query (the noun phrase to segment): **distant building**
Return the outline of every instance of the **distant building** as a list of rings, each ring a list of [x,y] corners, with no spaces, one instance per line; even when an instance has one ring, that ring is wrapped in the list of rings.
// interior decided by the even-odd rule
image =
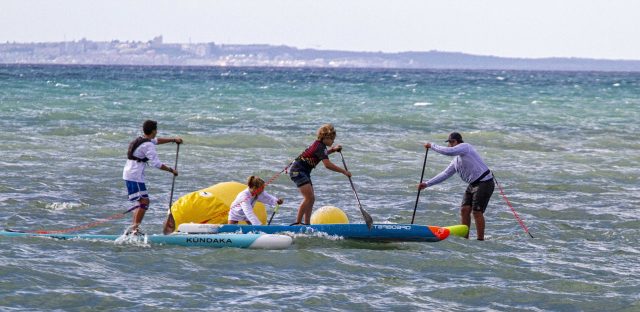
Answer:
[[[113,40],[108,42],[91,41],[84,38],[78,41],[46,43],[20,43],[12,42],[0,43],[0,64],[89,64],[122,65],[227,66],[311,67],[382,68],[433,69],[474,69],[516,70],[629,71],[640,72],[640,61],[579,59],[573,58],[522,59],[472,55],[439,51],[387,53],[377,52],[360,52],[302,49],[286,46],[275,46],[262,44],[242,45],[217,45],[213,42],[203,43],[168,44],[163,42],[163,36],[159,35],[148,41],[142,42]]]

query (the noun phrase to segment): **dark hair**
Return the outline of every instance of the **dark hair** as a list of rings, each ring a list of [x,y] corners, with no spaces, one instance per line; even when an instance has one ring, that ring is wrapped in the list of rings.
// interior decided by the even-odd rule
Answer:
[[[155,130],[157,130],[157,122],[152,120],[145,120],[142,127],[145,135],[149,135]]]
[[[448,139],[444,142],[449,142],[454,140],[458,142],[459,143],[464,143],[464,142],[460,133],[456,132],[451,132],[449,135]]]

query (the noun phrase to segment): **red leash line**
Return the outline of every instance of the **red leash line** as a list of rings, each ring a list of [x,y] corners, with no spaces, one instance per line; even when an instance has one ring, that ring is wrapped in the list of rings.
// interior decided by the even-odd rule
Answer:
[[[126,211],[126,212],[115,214],[106,218],[102,220],[96,221],[82,225],[66,229],[60,230],[44,230],[28,231],[29,233],[44,234],[60,234],[78,231],[81,230],[93,227],[112,220],[124,217],[127,213],[134,209],[131,209]],[[138,206],[134,207],[135,208]]]
[[[532,234],[531,234],[526,226],[517,213],[504,193],[502,186],[500,184],[494,174],[494,179],[500,191],[500,192],[508,206],[511,210],[512,211],[514,216],[519,223],[520,225],[527,234],[532,238],[534,238]]]

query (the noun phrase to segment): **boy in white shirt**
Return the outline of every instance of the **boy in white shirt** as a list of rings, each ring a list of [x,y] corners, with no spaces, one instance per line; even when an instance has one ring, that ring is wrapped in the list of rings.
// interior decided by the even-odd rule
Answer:
[[[127,156],[128,159],[124,167],[123,176],[128,192],[128,199],[133,202],[138,201],[137,205],[133,207],[133,223],[129,230],[134,234],[138,234],[138,228],[150,203],[148,192],[145,183],[145,178],[144,171],[147,164],[165,171],[171,172],[174,176],[178,176],[178,171],[162,163],[157,156],[156,145],[173,142],[180,144],[183,142],[181,138],[156,138],[157,132],[157,122],[152,120],[146,120],[142,127],[144,135],[133,140],[129,145]]]

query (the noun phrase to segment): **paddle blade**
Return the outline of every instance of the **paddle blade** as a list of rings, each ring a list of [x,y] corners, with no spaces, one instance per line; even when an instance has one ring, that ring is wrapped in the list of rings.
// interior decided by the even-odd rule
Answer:
[[[449,230],[451,235],[457,236],[460,237],[465,237],[468,235],[469,231],[469,227],[463,224],[459,224],[459,225],[448,226],[444,228],[450,229]]]
[[[371,230],[373,224],[373,220],[371,216],[369,215],[367,211],[365,211],[361,206],[360,209],[364,219],[365,219],[365,223],[367,224],[369,230]]]

